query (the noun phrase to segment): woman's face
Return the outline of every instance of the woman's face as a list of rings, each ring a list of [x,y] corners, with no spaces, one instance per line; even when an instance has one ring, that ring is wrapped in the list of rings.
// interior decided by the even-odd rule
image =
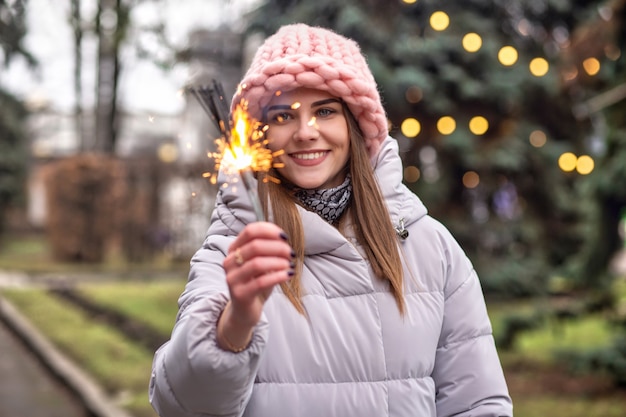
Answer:
[[[320,90],[300,88],[274,97],[268,105],[266,113],[269,128],[266,133],[271,151],[284,150],[284,154],[277,157],[278,162],[284,163],[284,168],[278,168],[284,178],[300,188],[309,189],[325,189],[339,186],[345,179],[345,168],[349,158],[350,144],[348,125],[341,102],[338,98]]]

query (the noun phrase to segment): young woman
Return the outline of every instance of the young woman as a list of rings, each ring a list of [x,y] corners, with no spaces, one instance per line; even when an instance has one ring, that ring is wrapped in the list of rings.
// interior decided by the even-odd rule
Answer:
[[[420,416],[512,416],[512,406],[494,342],[478,277],[466,256],[445,227],[430,217],[419,199],[402,184],[402,165],[395,140],[387,136],[387,121],[373,77],[355,42],[325,29],[298,24],[283,27],[261,45],[232,102],[247,100],[251,114],[268,124],[269,148],[285,152],[278,157],[283,166],[268,173],[281,182],[267,181],[260,174],[258,184],[264,210],[271,222],[258,222],[243,187],[221,187],[206,240],[192,260],[188,284],[179,301],[179,314],[170,340],[156,352],[150,386],[150,400],[160,416],[339,416]]]

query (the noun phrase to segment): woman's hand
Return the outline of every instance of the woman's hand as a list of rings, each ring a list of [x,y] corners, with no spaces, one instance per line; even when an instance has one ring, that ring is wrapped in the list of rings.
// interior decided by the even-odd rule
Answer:
[[[229,252],[223,263],[231,299],[224,310],[218,324],[217,335],[218,343],[223,347],[232,351],[242,351],[248,344],[252,334],[252,330],[260,319],[264,304],[271,294],[274,286],[290,279],[293,274],[293,261],[294,253],[288,242],[286,234],[276,224],[265,222],[255,222],[246,226],[229,248]]]

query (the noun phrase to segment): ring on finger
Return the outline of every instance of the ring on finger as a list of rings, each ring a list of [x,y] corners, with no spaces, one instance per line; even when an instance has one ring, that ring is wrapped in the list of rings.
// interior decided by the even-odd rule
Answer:
[[[241,252],[240,248],[237,248],[235,251],[235,261],[238,266],[242,266],[244,263],[244,259]]]

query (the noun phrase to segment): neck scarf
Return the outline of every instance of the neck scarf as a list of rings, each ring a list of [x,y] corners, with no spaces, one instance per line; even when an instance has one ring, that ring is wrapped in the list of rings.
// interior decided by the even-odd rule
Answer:
[[[342,184],[337,187],[319,190],[297,189],[294,194],[297,199],[301,202],[304,207],[318,214],[329,223],[333,224],[341,217],[347,206],[352,194],[351,176],[348,174]]]

